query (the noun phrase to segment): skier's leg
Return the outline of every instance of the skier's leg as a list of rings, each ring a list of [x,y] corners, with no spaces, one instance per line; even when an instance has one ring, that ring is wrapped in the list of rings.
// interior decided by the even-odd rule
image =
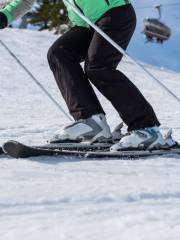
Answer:
[[[108,140],[111,136],[110,129],[106,121],[103,110],[95,94],[91,85],[80,64],[80,63],[85,57],[87,53],[88,48],[93,35],[93,31],[85,28],[79,27],[74,27],[55,42],[48,52],[48,59],[50,67],[53,72],[59,88],[66,102],[70,112],[76,121],[75,123],[57,131],[55,135],[52,139],[52,142],[76,141],[77,142],[85,140],[85,141]]]
[[[121,72],[115,69],[123,56],[120,53],[98,34],[95,32],[89,48],[88,55],[86,63],[86,71],[89,78],[94,85],[100,90],[102,94],[108,98],[119,113],[124,122],[128,125],[128,130],[140,129],[145,127],[158,126],[159,123],[155,114],[150,104],[146,100],[134,84]],[[126,6],[112,9],[105,14],[97,23],[98,26],[123,48],[126,49],[134,31],[136,22],[136,19],[133,7],[130,5]]]
[[[80,62],[84,60],[87,53],[88,48],[93,36],[93,31],[89,29],[81,27],[73,27],[70,31],[66,33],[56,41],[48,51],[48,60],[50,67],[53,72],[55,78],[59,88],[65,100],[69,110],[71,114],[75,120],[85,119],[95,114],[104,113],[104,112],[94,92],[92,87],[89,82],[87,77],[84,73],[82,68]]]

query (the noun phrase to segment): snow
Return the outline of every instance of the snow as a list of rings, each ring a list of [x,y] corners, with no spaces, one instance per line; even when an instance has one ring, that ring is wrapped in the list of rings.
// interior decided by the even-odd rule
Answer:
[[[0,158],[0,239],[7,240],[25,239],[30,240],[48,239],[59,240],[111,240],[160,240],[179,240],[180,230],[180,157],[175,155],[163,157],[151,157],[146,159],[130,160],[109,160],[99,161],[95,160],[83,161],[77,158],[41,157],[17,160],[2,156]],[[0,111],[0,143],[10,139],[14,139],[29,144],[43,144],[52,136],[55,131],[70,122],[63,115],[35,84],[31,79],[0,44],[0,77],[1,85],[0,100],[1,106]],[[60,104],[63,108],[67,110],[64,102],[58,90],[47,63],[46,56],[47,50],[57,37],[49,33],[22,30],[7,29],[1,32],[1,40],[7,45],[46,88]],[[180,129],[179,125],[180,113],[180,104],[170,96],[134,65],[124,60],[119,66],[141,90],[154,107],[162,124],[162,131],[166,131],[169,127],[173,127],[175,139],[180,140]],[[180,74],[152,66],[145,65],[150,71],[180,97]],[[121,121],[109,102],[98,93],[107,114],[108,122],[113,128]]]

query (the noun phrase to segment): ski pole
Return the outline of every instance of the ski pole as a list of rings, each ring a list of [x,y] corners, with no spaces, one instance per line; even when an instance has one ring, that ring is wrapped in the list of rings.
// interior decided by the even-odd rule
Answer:
[[[71,122],[72,120],[71,118],[59,104],[45,88],[35,77],[25,66],[17,57],[9,48],[1,39],[0,42],[1,44],[9,53],[17,62],[25,71],[31,78],[40,88],[45,94],[56,106]]]
[[[136,59],[131,56],[120,46],[112,39],[103,31],[96,25],[87,18],[79,9],[68,0],[64,0],[64,2],[70,6],[75,13],[89,25],[98,33],[114,47],[122,54],[128,59],[132,62],[138,67],[142,70],[155,81],[163,88],[173,97],[180,103],[180,98],[177,96],[157,78],[149,71],[142,65],[136,61]]]

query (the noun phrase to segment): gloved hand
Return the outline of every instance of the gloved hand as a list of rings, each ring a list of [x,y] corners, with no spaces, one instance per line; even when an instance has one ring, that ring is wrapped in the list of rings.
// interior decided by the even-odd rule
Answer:
[[[6,28],[8,25],[8,20],[5,14],[1,12],[0,13],[0,29]]]

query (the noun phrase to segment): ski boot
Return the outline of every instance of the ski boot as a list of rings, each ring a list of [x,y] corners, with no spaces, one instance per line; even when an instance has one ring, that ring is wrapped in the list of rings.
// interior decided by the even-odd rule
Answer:
[[[172,129],[169,129],[167,133],[165,134],[164,139],[167,145],[168,146],[170,147],[168,148],[179,147],[179,143],[175,141],[172,137]]]
[[[105,142],[112,141],[112,135],[104,114],[97,114],[90,117],[91,118],[83,119],[79,120],[68,126],[67,126],[61,130],[58,130],[55,135],[50,141],[52,143],[68,143],[73,142],[77,143],[86,142],[90,143],[97,142]]]
[[[121,123],[117,126],[116,127],[112,132],[112,139],[114,143],[121,141],[119,140],[125,135],[122,133],[123,123]]]
[[[163,138],[163,137],[158,127],[151,127],[142,129],[136,130],[134,130],[128,133],[123,137],[121,139],[119,142],[111,146],[110,151],[115,152],[123,150],[144,150],[163,149],[167,149],[172,147],[175,143],[176,142],[172,139],[171,134],[172,132],[168,134],[166,138]]]

